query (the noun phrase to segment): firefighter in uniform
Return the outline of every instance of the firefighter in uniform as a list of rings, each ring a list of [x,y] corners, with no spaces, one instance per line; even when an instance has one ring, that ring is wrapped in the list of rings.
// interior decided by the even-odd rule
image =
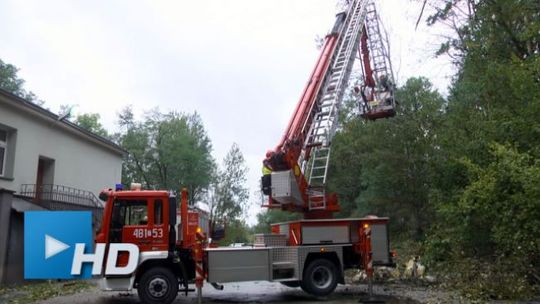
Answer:
[[[272,168],[270,164],[270,158],[272,157],[273,153],[271,150],[266,153],[266,157],[263,161],[262,174],[261,182],[262,186],[262,191],[264,195],[270,195],[271,193],[271,178]]]

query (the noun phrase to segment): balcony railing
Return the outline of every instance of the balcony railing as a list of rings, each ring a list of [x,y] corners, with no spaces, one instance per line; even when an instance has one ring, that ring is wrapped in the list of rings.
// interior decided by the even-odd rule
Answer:
[[[39,186],[35,184],[22,184],[18,196],[25,198],[49,210],[85,210],[92,211],[94,228],[96,230],[101,221],[103,210],[103,205],[101,202],[92,192],[65,186],[50,184],[44,184]]]
[[[23,184],[21,187],[20,196],[36,199],[36,201],[53,201],[95,208],[102,208],[102,204],[96,196],[92,192],[74,188],[60,185],[49,184],[45,184],[38,186],[34,184]]]

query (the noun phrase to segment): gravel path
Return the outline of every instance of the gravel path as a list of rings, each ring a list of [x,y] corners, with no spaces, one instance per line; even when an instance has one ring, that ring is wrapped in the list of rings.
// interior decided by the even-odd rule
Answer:
[[[329,304],[358,303],[359,299],[366,295],[367,285],[349,285],[339,286],[332,295],[322,298],[313,297],[306,294],[298,288],[289,288],[277,283],[262,282],[224,283],[225,289],[219,292],[206,283],[203,292],[203,303],[295,303],[299,304],[308,303],[324,303]],[[446,303],[466,303],[455,294],[437,290],[433,288],[410,286],[402,284],[388,284],[381,286],[374,286],[374,293],[390,304]],[[119,293],[101,292],[96,287],[76,294],[49,299],[37,303],[44,304],[131,304],[140,303],[136,293]],[[174,304],[187,303],[197,303],[195,293],[190,293],[187,298],[183,294],[179,294]]]

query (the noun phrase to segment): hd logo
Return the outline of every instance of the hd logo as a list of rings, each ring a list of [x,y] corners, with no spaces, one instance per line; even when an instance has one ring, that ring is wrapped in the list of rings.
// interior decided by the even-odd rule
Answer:
[[[92,265],[87,264],[83,266],[81,274],[77,276],[71,274],[72,263],[77,243],[85,244],[86,252],[93,249],[92,238],[91,211],[31,211],[24,213],[24,275],[25,279],[57,279],[90,278]]]
[[[133,244],[113,243],[109,244],[107,260],[105,258],[106,244],[96,244],[95,252],[91,252],[93,247],[92,240],[91,212],[87,211],[30,211],[24,213],[24,279],[62,279],[89,278],[93,275],[101,275],[104,262],[106,260],[105,275],[129,275],[135,271],[139,257],[139,247]],[[118,256],[120,252],[128,252],[128,260],[126,265],[117,265]]]

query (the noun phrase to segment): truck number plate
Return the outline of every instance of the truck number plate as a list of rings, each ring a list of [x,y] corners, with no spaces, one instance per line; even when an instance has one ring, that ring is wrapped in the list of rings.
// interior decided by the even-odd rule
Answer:
[[[162,238],[163,236],[163,229],[161,228],[157,228],[149,229],[140,228],[138,229],[134,229],[133,232],[133,236],[136,238]]]

